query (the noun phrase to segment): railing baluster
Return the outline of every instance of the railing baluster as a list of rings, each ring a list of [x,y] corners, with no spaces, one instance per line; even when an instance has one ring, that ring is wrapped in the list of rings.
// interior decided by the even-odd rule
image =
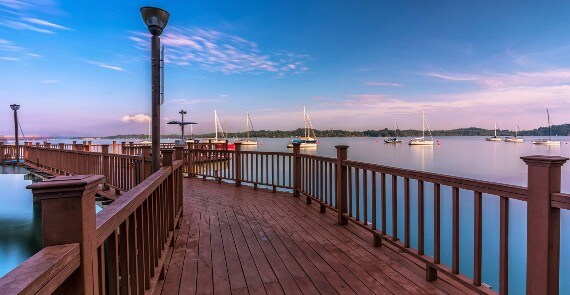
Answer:
[[[453,210],[452,217],[452,274],[459,274],[459,261],[460,263],[459,248],[460,243],[459,236],[459,228],[460,224],[459,215],[459,188],[452,187],[452,206]]]
[[[360,221],[360,169],[356,168],[355,169],[355,204],[356,210],[355,214],[356,218],[356,221]]]
[[[404,180],[404,247],[409,249],[410,245],[410,181],[408,177],[405,177]]]
[[[397,201],[397,177],[393,174],[391,177],[392,204],[392,240],[396,241],[397,239],[398,241],[398,222]]]
[[[108,278],[107,280],[110,294],[119,294],[120,289],[120,284],[119,275],[120,277],[119,268],[120,261],[119,258],[119,238],[116,229],[109,237],[107,240],[108,249],[107,247],[107,263],[108,267],[107,270]]]
[[[474,194],[474,257],[474,266],[473,283],[476,287],[481,285],[482,257],[482,193],[475,191]]]
[[[129,274],[129,267],[130,263],[129,254],[129,248],[128,225],[128,218],[120,225],[119,230],[119,239],[120,237],[119,250],[120,264],[119,268],[120,272],[120,294],[131,294],[131,288]]]
[[[508,239],[509,233],[509,199],[505,197],[500,197],[500,247],[499,280],[499,291],[501,295],[505,295],[508,294],[508,272],[509,250],[508,252],[509,243]]]
[[[352,189],[353,177],[352,169],[351,167],[347,167],[348,181],[348,208],[348,216],[353,216],[353,203],[352,199],[353,193]]]
[[[381,192],[380,196],[381,200],[382,230],[382,234],[385,235],[387,234],[387,218],[386,214],[387,210],[386,205],[387,204],[386,197],[386,175],[385,173],[381,173]]]
[[[424,255],[424,182],[419,180],[418,181],[418,208],[417,206],[418,214],[418,249],[418,255]]]
[[[363,221],[366,226],[368,226],[368,172],[367,170],[363,170],[363,216]]]
[[[440,199],[440,184],[434,183],[434,263],[439,264],[441,259],[440,258],[440,251],[441,235],[440,231],[441,229],[440,222],[441,218]]]

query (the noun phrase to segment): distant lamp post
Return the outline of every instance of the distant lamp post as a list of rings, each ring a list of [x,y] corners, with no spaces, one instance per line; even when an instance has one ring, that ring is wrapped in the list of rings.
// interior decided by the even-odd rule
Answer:
[[[151,80],[152,84],[152,113],[151,117],[152,125],[152,171],[153,173],[159,170],[160,166],[159,162],[160,132],[160,107],[161,101],[160,97],[161,93],[160,56],[160,36],[168,23],[169,13],[163,9],[152,7],[142,7],[140,11],[144,22],[147,26],[149,31],[152,35],[151,40],[151,60],[152,76]]]
[[[14,112],[14,123],[15,128],[14,130],[15,134],[15,138],[16,158],[16,165],[20,164],[19,163],[20,156],[19,149],[19,137],[18,128],[19,124],[18,122],[17,111],[18,111],[20,107],[21,106],[17,104],[14,104],[10,105],[11,108]]]
[[[180,144],[185,144],[185,135],[184,133],[185,125],[189,125],[191,126],[198,123],[192,122],[185,122],[184,119],[184,115],[188,113],[186,112],[188,111],[182,110],[178,113],[181,114],[181,121],[173,121],[166,123],[168,124],[179,125],[181,128],[181,140]]]

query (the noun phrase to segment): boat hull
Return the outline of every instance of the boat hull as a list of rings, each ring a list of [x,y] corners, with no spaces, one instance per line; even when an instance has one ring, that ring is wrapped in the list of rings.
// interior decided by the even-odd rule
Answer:
[[[402,140],[401,140],[394,138],[392,139],[388,139],[386,140],[385,138],[384,142],[387,144],[395,144],[402,143]]]
[[[532,144],[541,145],[559,145],[562,143],[559,141],[543,140],[537,140],[532,142],[534,143]]]
[[[412,140],[408,142],[408,145],[423,146],[432,146],[434,143],[434,141],[428,140],[421,140],[423,141],[416,140]]]
[[[487,141],[489,141],[496,142],[502,141],[504,140],[498,137],[488,137],[484,139]]]
[[[243,146],[257,146],[258,144],[258,142],[256,141],[237,141],[234,143],[239,143]]]
[[[301,143],[300,146],[300,148],[315,148],[317,147],[317,143]],[[295,146],[291,143],[287,145],[287,148],[292,148]]]
[[[520,143],[524,142],[524,139],[522,138],[505,138],[504,141],[507,142]]]

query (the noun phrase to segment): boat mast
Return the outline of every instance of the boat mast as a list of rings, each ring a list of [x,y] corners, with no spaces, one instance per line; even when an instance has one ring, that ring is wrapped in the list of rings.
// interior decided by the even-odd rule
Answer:
[[[307,137],[308,137],[308,130],[307,125],[306,110],[305,105],[303,105],[303,110],[304,116],[303,114],[304,119],[303,117],[304,123],[304,136]]]
[[[550,120],[549,111],[547,107],[547,116],[548,120],[549,132],[549,142],[551,139],[551,124]]]
[[[246,132],[247,140],[249,141],[249,115],[247,111],[246,113]]]
[[[497,132],[496,134],[497,128],[497,124],[495,121],[494,130],[494,136],[496,139],[497,136]]]
[[[215,127],[215,139],[217,142],[218,138],[218,121],[217,112],[218,111],[214,110],[215,118],[215,123],[214,121]]]
[[[516,125],[515,134],[515,138],[519,137],[518,136],[518,132],[519,126],[518,128],[518,123],[519,122],[515,121]]]
[[[426,136],[426,115],[423,110],[422,113],[422,138],[423,140]]]

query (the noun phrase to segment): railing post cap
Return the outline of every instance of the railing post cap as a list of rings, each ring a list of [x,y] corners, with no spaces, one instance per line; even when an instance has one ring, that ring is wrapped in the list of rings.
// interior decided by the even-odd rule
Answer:
[[[173,153],[174,151],[174,149],[172,148],[164,148],[159,150],[163,153]]]
[[[347,145],[336,145],[335,148],[338,149],[348,149],[349,146]]]
[[[295,146],[299,146],[302,144],[299,142],[292,142],[292,145]]]
[[[31,189],[38,199],[60,198],[75,197],[79,196],[75,192],[83,194],[83,191],[87,190],[104,182],[106,177],[102,175],[76,175],[74,176],[61,176],[50,179],[27,186],[26,188]]]
[[[553,167],[558,167],[563,166],[565,162],[569,160],[568,158],[559,156],[534,155],[530,156],[526,156],[521,158],[528,166],[532,166]]]

